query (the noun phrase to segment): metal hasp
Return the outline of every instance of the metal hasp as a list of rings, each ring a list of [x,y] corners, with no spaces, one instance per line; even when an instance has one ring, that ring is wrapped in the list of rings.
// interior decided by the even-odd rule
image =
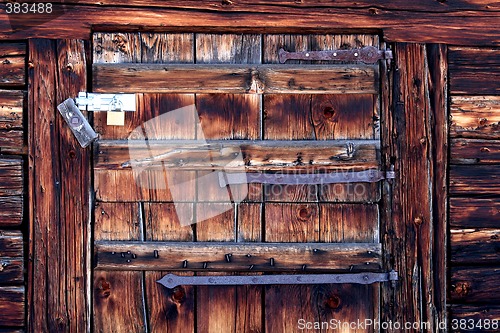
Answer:
[[[136,101],[135,94],[113,94],[95,93],[79,92],[78,96],[76,99],[76,103],[81,110],[95,111],[104,111],[108,112],[113,111],[128,111],[132,112],[136,111]]]
[[[219,183],[220,187],[224,187],[230,185],[254,183],[282,185],[304,185],[325,184],[348,183],[361,183],[366,182],[371,183],[380,181],[386,179],[391,179],[395,178],[395,171],[383,171],[371,169],[369,170],[355,172],[351,171],[336,172],[319,174],[305,174],[259,173],[233,173],[219,172]]]
[[[323,61],[357,61],[369,64],[373,64],[382,59],[391,59],[393,58],[391,50],[380,50],[373,46],[368,46],[358,49],[336,50],[312,51],[291,52],[285,51],[282,47],[279,51],[279,59],[280,63],[284,63],[288,60],[300,60]]]
[[[393,270],[389,272],[375,273],[324,274],[279,275],[272,275],[236,276],[232,275],[218,276],[180,276],[173,274],[168,274],[164,276],[157,282],[168,288],[172,288],[182,285],[190,285],[194,286],[205,285],[274,285],[321,284],[371,284],[379,282],[398,281],[398,273]]]
[[[84,148],[86,147],[98,137],[96,133],[92,128],[84,116],[76,105],[74,100],[71,98],[69,98],[57,106],[57,108],[64,119],[75,136],[81,146]]]

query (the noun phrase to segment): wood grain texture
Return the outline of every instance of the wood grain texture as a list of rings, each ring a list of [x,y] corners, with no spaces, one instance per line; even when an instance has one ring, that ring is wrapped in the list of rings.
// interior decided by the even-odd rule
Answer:
[[[93,306],[94,330],[98,332],[147,332],[147,324],[145,315],[144,284],[142,272],[113,272],[102,270],[95,270],[93,284]],[[95,209],[95,216],[94,237],[95,241],[106,240],[143,240],[143,222],[139,203],[97,203]]]
[[[89,153],[81,150],[64,122],[56,112],[56,104],[86,88],[86,50],[83,41],[71,40],[50,41],[33,39],[30,43],[30,61],[34,64],[29,72],[30,90],[28,119],[29,125],[30,167],[29,206],[32,213],[30,217],[30,253],[28,301],[30,331],[84,331],[88,328],[90,315],[88,311],[90,287],[87,278],[87,270],[89,266],[88,240],[89,224]],[[72,63],[72,69],[68,70],[68,63]],[[55,158],[47,159],[47,155]]]
[[[290,65],[218,65],[177,65],[155,64],[93,64],[93,85],[95,92],[113,92],[117,91],[129,93],[141,92],[156,93],[300,93],[304,94],[343,93],[377,93],[376,71],[374,66],[362,65],[341,66],[335,65],[311,65],[307,67]]]
[[[449,53],[450,89],[451,94],[465,94],[496,95],[500,94],[500,61],[498,55],[499,50],[490,48],[469,48],[451,47]]]
[[[12,56],[22,56],[26,55],[27,48],[27,44],[23,42],[4,42],[0,43],[0,58],[2,58]]]
[[[0,226],[19,226],[23,221],[23,213],[24,209],[23,204],[23,195],[9,196],[4,196],[6,197],[0,195],[0,208],[1,206],[0,215]]]
[[[483,164],[500,164],[500,140],[467,139],[451,139],[451,164],[466,164],[470,165]]]
[[[25,151],[23,130],[8,130],[6,131],[0,131],[0,153],[19,154],[23,154]]]
[[[25,288],[20,286],[0,286],[0,308],[2,312],[2,316],[0,318],[0,325],[5,326],[10,326],[19,327],[25,325]]]
[[[451,96],[451,115],[450,136],[455,137],[486,139],[500,139],[500,96]]]
[[[450,194],[458,196],[467,196],[483,194],[500,194],[500,169],[486,165],[476,165],[472,166],[468,165],[453,165],[450,169]]]
[[[23,283],[24,279],[24,250],[23,237],[20,231],[0,231],[0,285],[14,285]],[[0,296],[0,308],[2,308],[2,302],[8,302],[8,295],[3,296],[5,297]],[[4,321],[3,325],[11,325],[8,321]],[[23,306],[23,316],[24,318],[24,304]]]
[[[24,110],[26,94],[24,91],[14,90],[0,90],[0,133],[3,134],[3,130],[19,129],[23,129]]]
[[[14,56],[8,55],[0,58],[0,87],[6,87],[10,88],[17,87],[22,87],[26,85],[26,63],[24,55],[20,56]]]
[[[481,268],[467,267],[457,267],[455,268],[451,268],[450,295],[450,301],[458,303],[486,303],[497,304],[500,300],[500,295],[498,292],[498,276],[500,269],[492,267]]]
[[[476,305],[459,304],[455,305],[451,305],[449,308],[450,316],[450,320],[457,319],[473,320],[478,324],[480,319],[483,323],[485,319],[500,321],[500,306],[496,305]],[[466,332],[471,330],[457,330],[457,332]]]
[[[498,222],[500,219],[500,199],[461,198],[450,198],[450,226],[456,228],[493,228],[498,227]]]
[[[0,196],[17,196],[23,194],[23,160],[19,158],[0,158]]]
[[[452,264],[500,264],[500,229],[451,229],[450,240],[450,246],[451,250],[450,257]]]

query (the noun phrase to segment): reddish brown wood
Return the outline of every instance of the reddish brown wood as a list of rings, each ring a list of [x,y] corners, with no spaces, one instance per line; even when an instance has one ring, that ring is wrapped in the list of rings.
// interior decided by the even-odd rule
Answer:
[[[500,219],[500,199],[461,198],[450,198],[450,226],[457,228],[493,228],[498,227],[498,222]]]
[[[500,169],[486,165],[476,165],[472,166],[468,165],[453,165],[450,169],[450,195],[467,196],[481,194],[500,194]]]
[[[0,230],[0,284],[3,285],[22,284],[24,280],[24,258],[23,254],[24,252],[23,237],[20,231],[4,231]],[[8,295],[2,297],[0,294],[0,309],[3,305],[2,302],[8,302]],[[4,325],[12,325],[7,321],[3,321]],[[23,318],[24,316],[24,308],[23,310]]]
[[[499,253],[500,249],[500,229],[451,229],[450,244],[451,249],[450,258],[452,264],[500,264],[500,257]]]
[[[0,206],[3,208],[0,212],[0,226],[18,226],[22,224],[23,218],[23,195],[9,196],[5,196],[0,195]]]
[[[451,139],[451,164],[500,164],[500,140],[465,139]]]
[[[467,267],[457,267],[451,269],[450,294],[450,301],[458,303],[483,303],[497,304],[500,300],[500,294],[497,292],[498,288],[498,275],[500,272],[500,268],[488,267],[483,268]]]
[[[2,316],[0,316],[0,325],[5,326],[24,326],[25,322],[25,291],[24,287],[18,286],[15,287],[11,286],[5,286],[7,287],[0,286],[0,307],[2,310]]]
[[[450,314],[450,323],[453,319],[462,320],[474,320],[476,324],[483,323],[485,319],[494,320],[500,321],[500,306],[496,305],[472,305],[461,304],[450,306],[449,310]],[[457,330],[457,332],[469,332],[472,330]]]
[[[451,116],[450,135],[453,137],[475,138],[482,139],[496,139],[500,138],[500,96],[451,96]]]
[[[21,87],[25,86],[26,82],[25,64],[26,64],[24,55],[15,55],[17,53],[16,50],[12,50],[7,43],[7,49],[3,49],[2,43],[0,45],[0,53],[4,53],[5,55],[0,57],[0,87]],[[13,51],[14,55],[11,54],[6,54],[5,53]]]
[[[25,99],[26,95],[25,92],[21,91],[0,90],[0,131],[4,130],[19,129],[23,129],[23,115],[25,103]]]

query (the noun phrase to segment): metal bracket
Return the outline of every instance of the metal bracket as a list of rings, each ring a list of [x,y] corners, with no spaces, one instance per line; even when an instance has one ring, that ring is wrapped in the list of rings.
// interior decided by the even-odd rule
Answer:
[[[108,112],[115,111],[128,111],[132,112],[136,111],[136,101],[135,94],[112,94],[79,92],[76,102],[80,110],[95,111],[104,111]]]
[[[393,59],[392,51],[388,49],[386,50],[380,50],[373,46],[367,46],[359,49],[337,50],[311,51],[291,52],[285,51],[282,47],[279,51],[279,59],[280,63],[284,63],[288,60],[301,60],[324,61],[357,61],[369,64],[373,64],[382,59]]]
[[[382,180],[395,178],[395,171],[383,171],[371,169],[369,170],[353,172],[354,171],[339,172],[319,174],[287,174],[277,173],[273,174],[255,173],[233,173],[219,172],[219,184],[220,188],[231,185],[254,183],[282,185],[305,185],[324,184],[347,183],[370,183],[377,182]]]
[[[164,276],[157,282],[168,288],[172,288],[182,285],[191,285],[195,286],[200,285],[283,285],[312,284],[371,284],[379,282],[398,281],[398,273],[393,270],[389,272],[377,273],[359,273],[337,274],[312,274],[290,275],[254,275],[236,276],[232,275],[222,276],[180,276],[173,274],[168,274]]]
[[[69,98],[57,106],[57,108],[75,136],[79,143],[83,148],[87,147],[88,145],[98,137],[97,135],[90,125],[87,120],[77,106],[72,98]]]

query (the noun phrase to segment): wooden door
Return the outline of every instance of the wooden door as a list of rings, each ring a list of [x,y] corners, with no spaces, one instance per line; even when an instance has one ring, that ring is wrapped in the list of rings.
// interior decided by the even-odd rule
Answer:
[[[364,183],[279,185],[252,183],[219,188],[203,181],[219,170],[277,173],[322,173],[383,169],[380,160],[379,109],[379,64],[311,62],[290,60],[279,67],[278,50],[307,51],[357,48],[370,45],[379,47],[378,35],[331,35],[147,33],[95,33],[93,37],[93,92],[130,92],[136,94],[138,111],[125,113],[124,127],[107,125],[107,112],[94,112],[93,124],[99,138],[94,151],[94,219],[93,324],[95,332],[322,332],[337,327],[339,332],[372,332],[373,326],[351,326],[354,322],[379,319],[380,284],[269,285],[209,286],[166,288],[155,282],[168,273],[187,275],[233,274],[348,273],[382,270],[381,245],[379,236],[381,189],[380,182]],[[197,140],[204,140],[217,148],[207,156],[201,156],[188,145]],[[131,165],[131,145],[146,163],[137,182],[138,173]],[[161,157],[173,153],[180,156],[165,162]],[[241,157],[242,163],[230,164],[232,155]],[[182,117],[172,118],[167,115],[180,110]],[[173,192],[173,180],[182,186]],[[172,148],[172,140],[178,140],[180,146]]]

